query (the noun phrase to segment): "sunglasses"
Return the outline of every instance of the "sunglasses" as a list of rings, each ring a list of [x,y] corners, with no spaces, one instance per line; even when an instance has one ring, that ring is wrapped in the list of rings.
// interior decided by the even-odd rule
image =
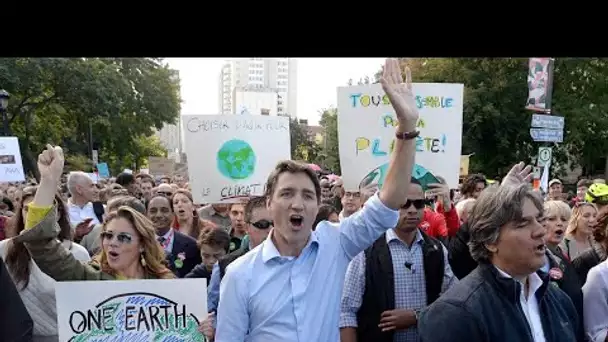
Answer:
[[[424,199],[410,200],[408,199],[405,204],[406,205],[402,206],[402,209],[408,209],[413,204],[416,209],[423,209],[428,202],[429,201]]]
[[[267,220],[263,219],[252,223],[249,223],[256,228],[261,229],[267,229],[274,224],[272,223],[274,222]]]
[[[129,233],[123,232],[116,234],[116,238],[119,243],[124,244],[130,244],[133,240],[132,236]],[[103,240],[107,240],[111,241],[115,235],[114,233],[110,232],[103,232],[99,234]]]
[[[173,193],[171,192],[162,192],[160,191],[156,193],[159,193],[157,194],[168,196],[166,197],[171,197]]]

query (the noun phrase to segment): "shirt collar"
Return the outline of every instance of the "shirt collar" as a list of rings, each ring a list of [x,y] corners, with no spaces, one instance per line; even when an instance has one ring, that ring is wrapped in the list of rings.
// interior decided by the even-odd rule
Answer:
[[[264,263],[266,263],[273,259],[278,258],[280,259],[283,258],[290,260],[296,258],[292,256],[281,256],[280,253],[272,241],[272,237],[274,233],[274,229],[273,227],[268,236],[262,244],[262,259]],[[318,239],[315,231],[312,231],[308,241],[302,252],[308,248],[314,243],[314,244],[318,245]]]
[[[393,240],[397,240],[405,244],[397,235],[393,228],[386,231],[386,240],[387,244]],[[420,243],[421,244],[424,240],[419,228],[416,231],[416,236],[412,244],[416,243]]]
[[[163,236],[163,238],[168,239],[173,235],[173,230],[174,232],[173,228],[170,228]]]
[[[536,272],[533,272],[533,273],[529,275],[527,279],[529,283],[529,296],[527,297],[531,297],[531,295],[535,294],[538,289],[542,286],[544,282]],[[509,278],[515,280],[512,276],[503,271],[498,267],[494,265],[494,266],[499,273],[502,277]],[[521,286],[522,291],[524,285],[521,281],[517,280],[516,280]]]
[[[68,201],[68,205],[71,207],[77,208],[81,210],[82,210],[90,206],[92,206],[92,202],[88,202],[83,206],[81,207],[73,203],[71,198],[69,198]]]

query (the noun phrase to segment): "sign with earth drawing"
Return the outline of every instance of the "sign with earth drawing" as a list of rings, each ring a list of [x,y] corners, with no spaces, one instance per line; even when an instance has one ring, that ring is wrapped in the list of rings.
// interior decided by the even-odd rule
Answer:
[[[249,115],[251,116],[229,115],[184,115],[182,119],[190,182],[194,199],[196,203],[228,203],[239,202],[245,197],[263,195],[268,176],[280,160],[291,159],[289,121],[288,117]]]
[[[198,325],[207,317],[207,287],[205,279],[177,279],[173,280],[145,280],[78,282],[57,282],[55,286],[58,320],[59,341],[80,342],[111,342],[115,341],[166,342],[206,342],[205,338],[198,330]]]

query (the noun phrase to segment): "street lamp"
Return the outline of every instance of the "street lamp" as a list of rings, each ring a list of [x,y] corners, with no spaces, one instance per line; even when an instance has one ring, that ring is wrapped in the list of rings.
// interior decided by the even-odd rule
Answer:
[[[3,127],[3,135],[6,136],[8,135],[8,122],[7,113],[8,103],[10,96],[10,95],[6,90],[2,89],[0,89],[0,111],[2,115]]]

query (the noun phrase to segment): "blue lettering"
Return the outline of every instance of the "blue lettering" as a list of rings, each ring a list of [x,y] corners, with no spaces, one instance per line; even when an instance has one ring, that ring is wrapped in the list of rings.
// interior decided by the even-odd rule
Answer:
[[[383,156],[387,155],[387,152],[383,151],[380,150],[380,139],[375,139],[373,143],[372,150],[372,154],[375,156]]]
[[[416,139],[416,152],[423,152],[424,150],[423,144],[424,140],[422,137],[418,136]]]
[[[362,94],[353,94],[350,96],[352,100],[352,106],[355,107],[356,107],[357,101]]]

